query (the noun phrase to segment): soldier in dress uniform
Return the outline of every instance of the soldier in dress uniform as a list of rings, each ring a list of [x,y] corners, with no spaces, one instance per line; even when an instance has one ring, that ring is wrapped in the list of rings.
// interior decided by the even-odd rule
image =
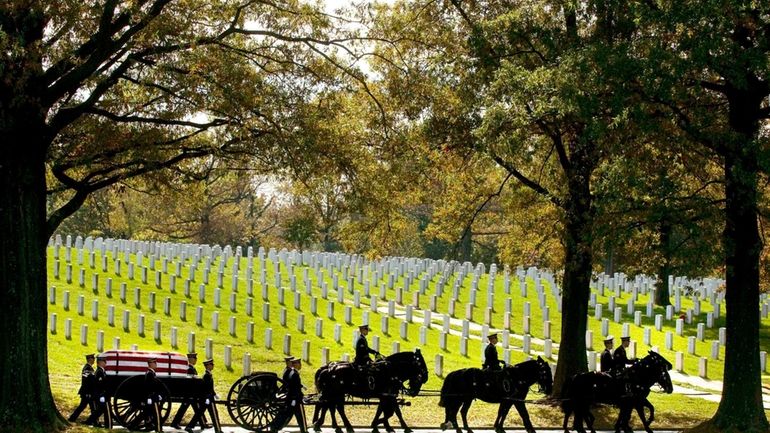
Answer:
[[[111,412],[109,406],[109,397],[107,394],[105,379],[106,379],[106,373],[105,368],[107,360],[106,356],[102,355],[97,357],[97,367],[93,376],[93,384],[92,393],[94,409],[85,424],[98,426],[99,417],[104,416],[104,422],[103,426],[108,429],[112,428]]]
[[[303,404],[303,388],[299,371],[301,368],[301,359],[293,358],[291,362],[292,367],[288,373],[286,385],[287,399],[287,409],[290,413],[289,417],[294,416],[298,425],[300,433],[307,433],[306,423]]]
[[[614,373],[624,384],[624,393],[620,398],[629,398],[633,396],[631,385],[629,379],[625,373],[627,367],[631,365],[634,359],[629,359],[627,355],[627,349],[630,344],[630,336],[624,334],[621,338],[621,344],[614,352],[613,358],[614,366]]]
[[[354,363],[359,366],[365,366],[372,362],[371,361],[370,354],[379,355],[379,352],[369,348],[366,338],[369,332],[369,325],[360,325],[359,330],[360,334],[356,342]]]
[[[147,393],[146,403],[147,405],[146,410],[150,411],[149,415],[152,420],[156,432],[160,433],[162,430],[159,405],[162,399],[160,391],[160,382],[156,375],[157,363],[157,358],[150,358],[147,360],[148,366],[144,380],[144,388]]]
[[[486,370],[499,370],[505,365],[504,362],[499,360],[496,345],[498,341],[498,337],[497,333],[492,333],[488,335],[488,344],[484,351],[484,360],[482,368]]]
[[[621,338],[621,345],[615,350],[613,355],[615,367],[616,370],[621,371],[628,367],[635,360],[627,358],[627,349],[630,344],[630,336],[624,334]]]
[[[605,349],[602,353],[600,358],[601,372],[610,374],[614,369],[615,363],[614,364],[613,354],[614,338],[612,335],[608,335],[604,340]]]
[[[193,402],[191,401],[183,401],[180,405],[171,424],[171,428],[180,429],[180,424],[187,410]],[[190,376],[197,376],[197,371],[195,365],[197,362],[197,353],[193,352],[187,354],[188,361],[188,365],[187,374]]]
[[[75,422],[84,409],[88,406],[92,414],[94,411],[94,407],[92,394],[93,390],[93,380],[95,357],[94,353],[85,355],[86,361],[81,371],[81,385],[78,391],[80,398],[80,403],[67,420],[71,422]]]
[[[214,363],[213,359],[208,359],[203,362],[205,369],[203,376],[203,382],[198,404],[194,406],[195,413],[191,421],[185,429],[188,433],[192,431],[193,427],[198,424],[205,428],[203,421],[204,413],[208,410],[211,421],[212,421],[215,433],[222,433],[215,401],[216,399],[216,393],[214,389],[214,384],[212,371],[214,367]]]

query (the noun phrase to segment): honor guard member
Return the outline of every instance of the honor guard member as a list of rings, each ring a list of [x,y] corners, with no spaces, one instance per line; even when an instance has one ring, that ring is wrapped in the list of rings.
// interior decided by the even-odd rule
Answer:
[[[504,367],[504,362],[499,360],[497,351],[496,346],[498,339],[497,333],[493,333],[488,335],[488,344],[485,349],[484,354],[484,362],[482,366],[483,369],[496,370],[500,370],[503,365]]]
[[[112,429],[112,424],[111,413],[109,405],[109,398],[106,387],[106,372],[105,370],[107,359],[105,355],[99,355],[96,362],[97,366],[93,376],[93,399],[94,409],[85,423],[91,425],[98,426],[99,417],[104,416],[104,422],[103,426],[108,429]]]
[[[80,398],[80,403],[68,419],[69,422],[75,422],[87,405],[92,413],[94,412],[94,407],[92,394],[93,392],[93,380],[94,370],[93,366],[95,362],[95,354],[87,354],[85,356],[86,362],[81,371],[81,385],[78,391]]]
[[[615,376],[621,380],[624,384],[624,394],[620,397],[624,399],[633,397],[632,385],[629,380],[625,372],[628,366],[630,366],[634,360],[627,357],[627,349],[630,344],[630,336],[624,334],[621,338],[621,344],[614,352],[613,358]]]
[[[282,374],[282,382],[283,382],[281,390],[286,393],[289,376],[292,370],[292,362],[296,358],[292,356],[288,356],[284,358],[285,364],[285,368]]]
[[[362,366],[368,365],[371,361],[370,354],[379,355],[379,352],[369,348],[366,337],[369,332],[369,325],[360,325],[359,330],[360,334],[356,342],[354,363],[357,365]]]
[[[152,419],[152,425],[158,433],[162,432],[161,420],[159,406],[162,399],[160,382],[156,375],[157,363],[157,358],[150,358],[147,360],[148,366],[144,380],[144,388],[147,394],[145,410],[147,411],[148,419]]]
[[[208,411],[214,428],[214,433],[221,433],[221,429],[215,401],[216,397],[216,393],[214,389],[214,384],[212,371],[214,367],[214,363],[213,359],[208,359],[203,362],[205,370],[203,376],[203,380],[201,392],[198,403],[194,408],[195,413],[191,421],[184,429],[188,432],[192,432],[193,427],[198,423],[204,429],[203,417],[205,412]]]
[[[605,349],[602,353],[600,358],[601,372],[605,373],[609,373],[613,371],[615,366],[613,356],[614,337],[612,335],[608,335],[604,340]]]
[[[180,424],[187,410],[191,406],[191,401],[186,400],[181,403],[176,413],[170,426],[176,429],[180,429]],[[197,362],[197,353],[193,352],[187,354],[188,362],[188,367],[187,372],[188,376],[197,376],[197,371],[195,365]]]
[[[624,334],[621,338],[621,345],[615,350],[613,355],[614,361],[614,368],[618,371],[622,371],[630,365],[634,360],[627,357],[627,349],[630,344],[630,336]]]
[[[307,433],[307,430],[303,405],[303,396],[301,379],[299,371],[301,368],[301,359],[295,358],[291,361],[292,367],[288,375],[288,380],[286,388],[287,392],[287,409],[289,412],[289,418],[293,415],[296,419],[297,424],[299,428],[300,433]]]

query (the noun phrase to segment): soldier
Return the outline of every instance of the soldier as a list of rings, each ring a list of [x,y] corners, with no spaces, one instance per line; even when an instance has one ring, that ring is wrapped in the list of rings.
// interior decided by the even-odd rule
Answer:
[[[95,354],[85,354],[86,362],[81,371],[81,385],[78,391],[80,398],[80,403],[67,420],[74,423],[87,405],[92,413],[94,412],[94,407],[92,395],[93,387],[93,378],[94,370],[93,365],[95,361]]]
[[[621,338],[621,346],[615,349],[613,357],[614,367],[614,373],[617,378],[619,378],[624,385],[624,393],[620,398],[629,398],[633,396],[633,393],[631,387],[632,385],[625,373],[625,371],[630,364],[636,360],[627,358],[627,353],[626,351],[630,344],[630,336],[624,334]]]
[[[183,401],[180,405],[175,416],[170,426],[176,429],[180,429],[180,424],[188,408],[190,407],[191,403],[190,401]],[[195,365],[197,362],[197,353],[187,353],[188,363],[188,367],[187,374],[194,377],[197,376],[197,371]]]
[[[284,358],[285,364],[285,368],[282,374],[282,390],[286,393],[289,376],[292,370],[292,361],[296,358],[292,356],[288,356]]]
[[[369,332],[369,325],[361,325],[359,328],[360,334],[355,346],[355,356],[354,363],[359,366],[365,366],[372,362],[371,361],[370,354],[379,355],[381,353],[369,348],[366,338]]]
[[[104,355],[97,356],[97,367],[93,376],[93,397],[94,409],[85,423],[91,425],[98,426],[99,417],[104,416],[104,427],[108,429],[112,428],[111,412],[109,406],[109,397],[107,393],[105,380],[106,376],[105,368],[107,359]]]
[[[295,358],[290,362],[292,366],[287,376],[288,380],[286,384],[287,396],[287,409],[290,413],[289,418],[292,414],[296,419],[300,433],[307,433],[305,417],[303,405],[303,396],[301,378],[299,372],[301,368],[301,359]]]
[[[613,356],[614,360],[614,368],[619,371],[623,370],[631,364],[635,360],[627,358],[627,349],[630,344],[630,336],[624,334],[621,338],[621,346],[617,348],[614,352]]]
[[[601,372],[609,374],[615,367],[613,356],[614,337],[612,335],[608,335],[604,340],[605,349],[602,353],[600,358]]]
[[[150,358],[147,360],[148,368],[145,374],[144,384],[144,388],[147,393],[146,404],[145,410],[150,411],[148,416],[152,421],[156,432],[160,433],[162,430],[160,413],[159,409],[159,405],[162,399],[160,382],[157,378],[155,370],[157,369],[157,358]]]
[[[504,361],[499,361],[496,346],[498,340],[497,333],[492,333],[488,335],[488,344],[485,349],[484,354],[484,362],[482,366],[483,369],[493,370],[500,370],[502,366],[505,366]]]
[[[215,401],[216,397],[212,372],[214,365],[213,359],[208,359],[203,362],[205,369],[203,377],[203,382],[198,404],[194,406],[195,413],[190,423],[186,426],[185,430],[189,433],[196,424],[200,424],[202,428],[205,428],[203,421],[203,417],[206,410],[208,410],[211,420],[213,424],[215,433],[221,433],[221,429],[220,425]]]

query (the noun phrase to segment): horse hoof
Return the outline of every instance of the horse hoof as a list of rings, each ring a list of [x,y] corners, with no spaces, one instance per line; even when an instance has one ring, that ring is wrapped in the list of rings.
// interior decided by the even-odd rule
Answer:
[[[319,426],[313,426],[313,429],[316,433],[321,432],[321,427]]]
[[[413,433],[413,430],[412,429],[408,427],[403,429],[403,433]]]
[[[354,433],[354,429],[351,427],[346,427],[346,433]]]

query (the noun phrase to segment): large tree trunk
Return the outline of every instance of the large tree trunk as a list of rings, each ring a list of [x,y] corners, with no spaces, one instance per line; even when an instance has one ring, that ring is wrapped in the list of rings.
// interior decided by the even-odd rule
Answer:
[[[42,70],[41,44],[44,22],[41,3],[37,2],[20,2],[12,6],[3,6],[3,30],[7,32],[4,42],[3,67],[0,71],[0,136],[5,144],[0,156],[0,303],[5,313],[0,315],[0,427],[3,432],[50,432],[62,429],[66,423],[57,412],[50,389],[47,352],[46,251],[47,236],[46,211],[45,159],[49,141],[46,137],[45,110],[42,106],[42,88],[40,81]]]
[[[763,408],[759,351],[759,262],[762,246],[758,228],[757,187],[759,148],[757,142],[762,94],[755,86],[759,80],[748,79],[748,89],[742,92],[734,90],[727,95],[730,105],[730,127],[737,133],[733,143],[728,143],[724,158],[726,207],[725,212],[726,220],[724,234],[726,270],[726,345],[722,397],[716,413],[711,420],[701,425],[707,431],[712,425],[723,431],[748,432],[769,432],[770,427]]]
[[[587,361],[585,339],[590,291],[590,281],[593,255],[592,248],[593,211],[590,190],[590,168],[578,174],[573,173],[569,174],[569,195],[566,202],[565,225],[565,244],[566,248],[562,303],[562,322],[559,354],[555,376],[552,397],[560,399],[563,395],[565,382],[575,374],[587,371]]]
[[[26,116],[22,113],[15,116],[21,123],[8,119],[8,111],[3,112],[1,135],[8,148],[0,154],[0,288],[0,303],[7,314],[0,314],[0,394],[0,425],[3,432],[51,432],[63,427],[64,421],[57,412],[50,389],[48,374],[47,337],[46,266],[45,152],[45,146],[40,138],[44,125],[40,116]]]

